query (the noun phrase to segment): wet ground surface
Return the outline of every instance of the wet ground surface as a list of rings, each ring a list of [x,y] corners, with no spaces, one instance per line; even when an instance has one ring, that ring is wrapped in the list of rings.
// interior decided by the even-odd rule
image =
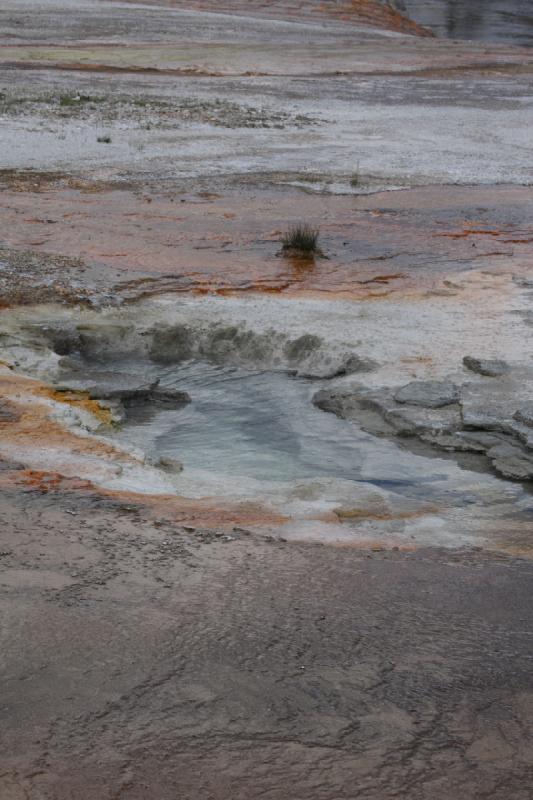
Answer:
[[[531,776],[530,564],[482,554],[421,551],[413,554],[371,553],[261,541],[237,531],[229,541],[207,532],[146,520],[136,505],[106,501],[65,488],[58,493],[4,491],[2,507],[2,695],[2,798],[33,798],[176,798],[353,798],[355,777],[361,799],[457,797],[528,800]]]
[[[267,183],[260,191],[237,179],[231,188],[219,178],[192,191],[190,179],[159,192],[149,185],[143,190],[83,182],[60,175],[34,178],[34,173],[20,175],[7,172],[2,177],[6,185],[0,197],[0,217],[4,226],[4,246],[0,253],[0,279],[5,284],[4,296],[26,289],[30,300],[37,280],[53,300],[77,292],[80,297],[96,303],[115,294],[134,299],[163,291],[190,292],[256,292],[375,298],[411,293],[460,291],[460,278],[470,271],[528,273],[533,243],[533,193],[529,187],[426,187],[405,191],[359,194],[350,188],[347,178],[340,186],[345,194],[323,195],[321,176],[276,174],[277,187]],[[320,227],[323,256],[307,259],[282,255],[280,240],[288,221],[296,223],[302,218]],[[304,190],[294,194],[298,177]]]
[[[533,477],[531,325],[533,59],[527,10],[516,3],[419,3],[413,17],[435,27],[436,36],[375,0],[171,1],[132,3],[85,0],[7,0],[0,10],[0,117],[4,146],[0,155],[0,679],[0,800],[286,800],[450,800],[531,800],[531,768],[531,481]],[[303,259],[280,252],[286,226],[302,221],[319,228],[322,254]],[[145,386],[147,377],[162,379],[158,390],[187,390],[192,400],[166,411]],[[96,367],[107,372],[93,392],[78,388]],[[427,382],[449,405],[427,408]],[[136,406],[126,395],[136,381],[145,400]],[[416,404],[395,402],[407,384]]]

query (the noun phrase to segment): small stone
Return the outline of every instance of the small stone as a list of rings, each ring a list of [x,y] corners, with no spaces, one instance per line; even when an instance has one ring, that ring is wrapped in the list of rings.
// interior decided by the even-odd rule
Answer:
[[[166,456],[161,456],[157,462],[156,466],[165,471],[171,473],[177,474],[183,471],[183,465],[181,461],[172,457]]]
[[[471,371],[484,376],[493,377],[498,377],[505,374],[510,371],[510,367],[505,361],[498,359],[491,359],[477,358],[470,356],[465,356],[463,359],[464,366]]]

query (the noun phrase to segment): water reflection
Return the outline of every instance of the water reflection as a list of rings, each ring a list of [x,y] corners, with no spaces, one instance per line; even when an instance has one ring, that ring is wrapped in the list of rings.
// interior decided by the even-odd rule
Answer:
[[[305,284],[306,279],[313,273],[316,265],[316,260],[314,254],[302,255],[291,253],[283,255],[286,263],[290,264],[291,272],[291,280],[298,284],[303,283]]]
[[[523,45],[533,46],[533,5],[530,0],[405,0],[405,6],[408,14],[417,21],[433,29],[438,35],[450,38],[505,42]]]

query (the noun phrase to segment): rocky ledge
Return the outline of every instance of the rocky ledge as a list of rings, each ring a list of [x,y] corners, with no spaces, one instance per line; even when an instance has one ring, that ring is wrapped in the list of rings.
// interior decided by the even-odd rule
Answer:
[[[113,422],[122,422],[126,417],[128,409],[143,404],[149,403],[155,407],[162,405],[174,408],[179,408],[189,403],[191,399],[188,393],[183,391],[160,387],[158,379],[151,381],[131,375],[112,371],[88,371],[83,376],[76,372],[64,376],[53,386],[57,392],[86,394],[91,399],[97,400],[102,406],[111,410]]]
[[[465,357],[463,363],[468,370],[477,374],[477,379],[461,381],[454,380],[414,381],[404,386],[373,389],[359,385],[321,390],[314,395],[313,401],[316,406],[346,419],[356,419],[367,430],[376,435],[413,438],[445,451],[477,454],[486,457],[496,472],[506,478],[522,481],[533,480],[533,372],[514,371],[503,361]]]

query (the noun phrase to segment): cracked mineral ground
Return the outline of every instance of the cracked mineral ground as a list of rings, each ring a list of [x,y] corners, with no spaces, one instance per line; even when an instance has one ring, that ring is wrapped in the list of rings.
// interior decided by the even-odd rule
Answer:
[[[0,800],[533,800],[533,25],[530,2],[519,0],[3,0],[0,20]],[[300,225],[316,247],[302,251],[289,236]]]

